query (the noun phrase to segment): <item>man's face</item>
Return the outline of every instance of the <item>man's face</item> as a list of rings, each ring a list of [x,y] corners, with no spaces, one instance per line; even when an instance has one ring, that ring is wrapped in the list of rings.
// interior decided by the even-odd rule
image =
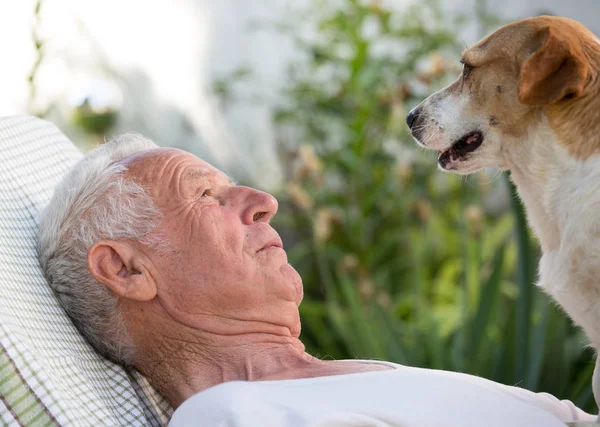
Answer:
[[[189,326],[217,333],[242,333],[255,324],[258,332],[268,332],[270,328],[288,328],[296,337],[300,331],[297,307],[302,299],[302,284],[298,273],[289,265],[278,234],[268,223],[279,207],[274,196],[246,187],[236,186],[225,174],[189,153],[173,149],[157,149],[140,153],[127,160],[129,167],[128,176],[143,186],[150,194],[164,217],[158,230],[169,242],[168,253],[152,248],[145,248],[155,268],[155,279],[158,289],[157,300],[172,317]]]

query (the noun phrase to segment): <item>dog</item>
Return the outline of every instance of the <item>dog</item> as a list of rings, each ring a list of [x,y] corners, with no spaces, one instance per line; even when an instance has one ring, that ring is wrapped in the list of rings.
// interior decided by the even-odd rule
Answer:
[[[412,135],[419,145],[438,152],[438,167],[444,171],[460,174],[469,174],[486,167],[496,167],[508,171],[524,204],[529,224],[540,242],[542,254],[539,264],[539,285],[559,303],[576,324],[582,327],[596,350],[600,347],[600,40],[583,25],[573,20],[560,17],[540,16],[514,22],[500,28],[464,52],[461,59],[463,66],[462,73],[455,82],[430,96],[408,114],[406,119]],[[597,359],[593,379],[593,388],[596,404],[600,403],[600,360]]]

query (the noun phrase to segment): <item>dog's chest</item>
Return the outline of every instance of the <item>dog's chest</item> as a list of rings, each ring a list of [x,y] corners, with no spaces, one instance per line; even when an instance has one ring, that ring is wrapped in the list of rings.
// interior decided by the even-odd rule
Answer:
[[[530,219],[534,228],[540,234],[552,228],[556,234],[555,244],[544,249],[539,268],[539,285],[547,292],[553,296],[576,323],[583,327],[594,344],[600,344],[600,289],[600,159],[590,159],[585,162],[567,160],[553,171],[548,174],[544,183],[540,183],[538,217]],[[541,241],[544,236],[540,235]]]

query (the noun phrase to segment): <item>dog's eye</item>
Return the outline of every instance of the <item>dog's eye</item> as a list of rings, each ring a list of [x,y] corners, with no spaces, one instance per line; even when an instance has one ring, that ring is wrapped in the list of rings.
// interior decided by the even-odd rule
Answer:
[[[466,63],[464,63],[463,66],[463,74],[462,72],[463,79],[467,78],[473,68],[474,67]]]

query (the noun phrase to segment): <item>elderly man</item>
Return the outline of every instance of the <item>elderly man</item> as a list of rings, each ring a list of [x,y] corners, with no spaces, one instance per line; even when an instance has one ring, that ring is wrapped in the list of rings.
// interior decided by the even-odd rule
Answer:
[[[595,420],[569,402],[462,374],[406,367],[387,362],[354,360],[322,361],[306,353],[300,339],[299,305],[303,295],[301,278],[289,263],[278,233],[268,224],[278,209],[276,198],[263,192],[234,184],[228,176],[193,155],[176,149],[160,148],[140,136],[124,135],[89,152],[62,181],[41,218],[40,259],[43,270],[69,316],[98,352],[117,363],[132,366],[145,374],[176,410],[171,425],[296,426],[304,425],[493,426],[561,426],[564,421]]]

